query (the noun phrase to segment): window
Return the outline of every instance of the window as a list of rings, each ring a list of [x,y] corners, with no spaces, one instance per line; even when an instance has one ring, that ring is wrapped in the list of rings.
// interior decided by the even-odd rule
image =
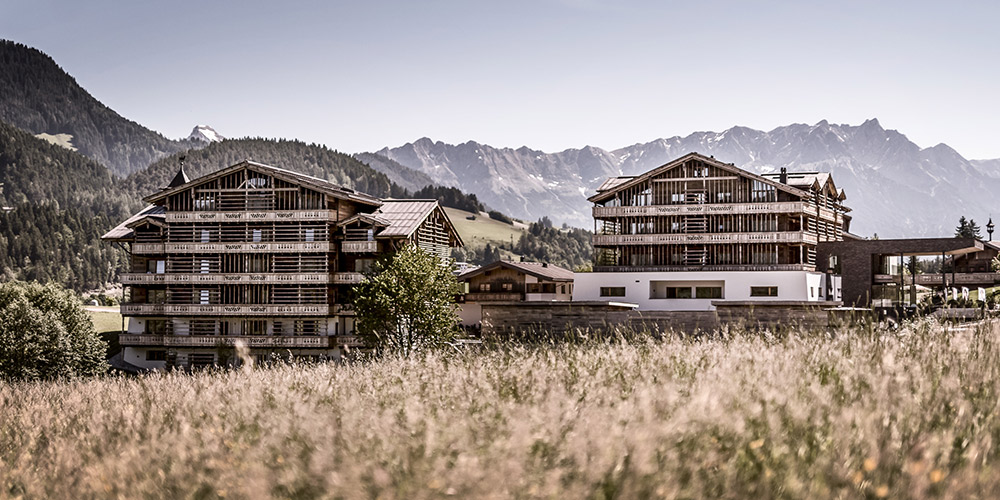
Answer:
[[[667,287],[665,290],[665,298],[672,299],[688,299],[692,298],[692,292],[691,287]]]
[[[200,262],[200,273],[205,274],[209,273],[210,269],[210,264],[208,260],[202,259]]]
[[[730,192],[721,192],[717,193],[717,202],[722,203],[727,203],[732,201],[732,193]]]
[[[262,240],[262,230],[260,229],[253,229],[252,232],[252,242],[261,242]]]
[[[209,290],[200,290],[200,298],[199,296],[200,301],[199,303],[203,305],[208,304],[209,304]]]
[[[479,291],[482,292],[489,292],[491,287],[490,288],[490,283],[481,283],[479,286]]]
[[[203,243],[208,243],[210,240],[210,231],[208,230],[203,229],[200,234],[201,240],[199,240]]]
[[[166,350],[147,350],[146,353],[146,361],[166,361]]]
[[[815,297],[815,287],[810,287],[810,296],[811,298]]]
[[[315,229],[306,229],[305,232],[305,241],[308,242],[314,242],[315,240]]]
[[[600,287],[600,297],[625,297],[625,287]]]
[[[151,319],[146,321],[145,333],[153,335],[161,335],[165,334],[166,330],[166,320],[161,319],[157,320],[155,319]]]
[[[695,296],[700,299],[722,299],[722,287],[696,287],[696,291]]]
[[[774,286],[751,286],[750,293],[751,297],[778,297],[778,287]]]
[[[685,200],[685,195],[682,193],[674,193],[672,194],[671,195],[671,203],[683,203]]]
[[[505,291],[512,291],[513,289],[513,283],[507,282],[503,283],[502,284],[502,289]]]

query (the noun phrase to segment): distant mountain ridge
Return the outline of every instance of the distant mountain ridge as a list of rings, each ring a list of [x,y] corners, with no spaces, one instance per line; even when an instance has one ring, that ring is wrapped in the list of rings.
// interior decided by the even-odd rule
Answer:
[[[227,139],[211,127],[207,125],[196,125],[187,138],[190,141],[199,141],[208,143],[221,141]]]
[[[35,134],[43,134],[44,138],[58,137],[60,143],[70,144],[82,154],[108,167],[115,175],[124,176],[144,168],[159,158],[187,149],[205,146],[204,142],[197,140],[175,141],[123,117],[93,97],[47,55],[38,50],[12,41],[0,40],[0,120]]]
[[[855,126],[820,122],[814,125],[796,124],[780,127],[767,132],[739,126],[720,132],[696,132],[684,137],[671,137],[609,151],[590,146],[550,154],[526,148],[498,148],[470,141],[454,146],[425,138],[394,148],[384,148],[376,153],[425,174],[441,185],[459,187],[478,196],[484,203],[517,217],[533,220],[546,215],[554,220],[588,228],[593,223],[587,198],[606,177],[639,174],[690,152],[698,152],[758,173],[767,173],[784,167],[794,171],[830,171],[837,186],[846,189],[848,206],[853,209],[852,232],[868,236],[876,233],[881,237],[927,236],[951,236],[958,218],[963,215],[985,222],[992,212],[1000,213],[995,193],[1000,193],[1000,160],[968,160],[945,144],[922,149],[897,131],[884,129],[876,118]]]

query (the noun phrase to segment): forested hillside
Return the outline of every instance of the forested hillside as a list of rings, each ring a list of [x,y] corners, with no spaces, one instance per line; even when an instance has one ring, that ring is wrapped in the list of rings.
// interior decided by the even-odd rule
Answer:
[[[15,42],[0,40],[0,120],[35,134],[68,134],[70,142],[80,153],[106,166],[114,173],[123,176],[139,170],[165,155],[203,145],[200,141],[174,141],[123,117],[97,100],[84,89],[50,57],[40,51]]]
[[[100,235],[129,214],[137,205],[136,200],[118,189],[117,183],[105,167],[72,151],[48,143],[10,125],[0,122],[0,180],[3,184],[0,202],[14,209],[0,213],[0,271],[5,279],[54,280],[78,291],[95,288],[115,277],[122,254],[118,249],[99,240]]]
[[[394,183],[384,174],[380,173],[349,155],[330,149],[323,145],[309,144],[295,140],[254,138],[244,138],[212,143],[203,149],[187,151],[169,156],[152,164],[149,168],[128,177],[124,182],[125,188],[138,197],[145,197],[163,188],[177,174],[181,156],[185,156],[185,172],[193,179],[248,159],[254,161],[316,177],[378,197],[403,197],[407,195],[406,190]]]

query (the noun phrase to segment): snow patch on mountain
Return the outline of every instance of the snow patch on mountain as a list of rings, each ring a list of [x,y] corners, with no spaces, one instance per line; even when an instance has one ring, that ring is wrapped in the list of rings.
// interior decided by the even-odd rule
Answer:
[[[211,127],[207,125],[198,125],[192,130],[191,134],[186,138],[189,140],[195,140],[203,142],[220,142],[226,139]]]

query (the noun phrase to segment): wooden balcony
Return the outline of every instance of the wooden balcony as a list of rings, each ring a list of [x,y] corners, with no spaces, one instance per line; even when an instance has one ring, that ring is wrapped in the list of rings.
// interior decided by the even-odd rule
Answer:
[[[955,273],[953,278],[952,273],[946,273],[947,282],[949,286],[992,286],[1000,282],[1000,273]],[[916,284],[926,286],[940,286],[944,284],[944,280],[941,274],[918,274],[916,277]],[[900,283],[900,275],[876,274],[873,281],[876,284]],[[911,285],[913,277],[908,274],[902,277],[904,285]]]
[[[465,302],[476,302],[519,301],[524,301],[524,297],[521,293],[499,292],[472,292],[463,295]]]
[[[815,266],[807,264],[757,264],[753,265],[716,265],[694,266],[675,265],[659,266],[594,266],[594,272],[691,272],[711,271],[730,272],[753,271],[815,271]]]
[[[244,242],[222,243],[136,243],[132,245],[132,254],[139,254],[191,253],[195,254],[204,253],[218,254],[227,253],[326,253],[334,251],[334,245],[326,241],[319,241],[315,242],[272,242],[266,243],[262,242],[254,243]]]
[[[345,241],[342,241],[340,245],[342,253],[376,253],[378,248],[378,242],[374,240],[368,241],[354,241],[349,240]]]
[[[231,304],[147,304],[125,303],[121,305],[121,314],[127,316],[161,316],[165,315],[176,316],[317,316],[329,316],[330,306],[326,304],[292,304],[288,305],[270,304],[251,305]]]
[[[348,335],[343,335],[339,336],[335,336],[333,341],[335,346],[363,347],[365,344],[361,337]]]
[[[641,245],[684,244],[758,243],[817,243],[817,235],[795,231],[790,232],[719,233],[689,233],[667,234],[615,235],[604,235],[598,234],[593,236],[593,245],[598,246]]]
[[[331,282],[331,275],[327,273],[251,273],[247,274],[219,273],[168,273],[164,274],[148,273],[127,273],[121,275],[121,282],[126,285],[145,284],[293,284],[326,284]]]
[[[331,344],[331,337],[323,336],[247,336],[235,335],[229,336],[207,335],[163,335],[141,334],[121,334],[118,342],[123,346],[152,346],[175,347],[234,347],[237,341],[241,341],[251,348],[329,348]]]
[[[738,203],[704,204],[653,205],[643,206],[627,206],[609,207],[593,206],[593,218],[632,216],[702,215],[723,214],[762,214],[785,213],[805,213],[807,209],[805,202],[774,202],[770,203]]]
[[[331,307],[331,313],[337,315],[355,315],[355,309],[353,304],[333,304]]]
[[[288,211],[202,211],[186,212],[166,212],[166,222],[224,222],[263,221],[267,222],[276,221],[319,221],[332,220],[336,215],[335,211],[323,210],[292,210]]]
[[[353,272],[337,272],[332,274],[334,284],[359,284],[363,281],[364,277],[363,273]]]
[[[622,217],[641,216],[639,217],[680,215],[732,215],[755,214],[800,214],[815,215],[822,219],[832,222],[837,220],[835,211],[824,207],[816,207],[800,201],[796,202],[738,203],[655,205],[642,206],[592,207],[592,214],[594,218]]]

